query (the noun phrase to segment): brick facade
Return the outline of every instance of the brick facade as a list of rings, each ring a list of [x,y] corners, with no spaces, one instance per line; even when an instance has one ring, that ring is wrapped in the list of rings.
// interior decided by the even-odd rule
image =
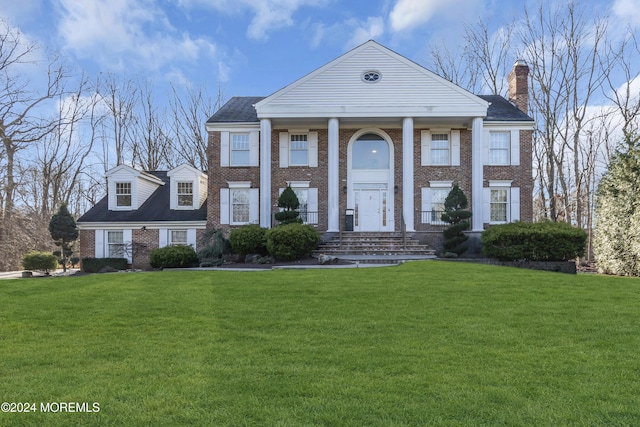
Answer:
[[[309,187],[318,189],[318,229],[322,232],[328,229],[328,133],[326,128],[313,128],[309,131],[318,133],[318,167],[300,167],[292,166],[281,168],[279,162],[279,132],[286,132],[287,128],[273,128],[271,140],[271,157],[272,185],[270,189],[273,210],[275,211],[280,189],[286,186],[287,181],[310,181]],[[460,131],[460,166],[421,166],[421,131],[430,129],[425,127],[416,127],[413,134],[414,158],[414,197],[415,221],[417,226],[420,219],[418,214],[421,209],[421,189],[430,186],[430,181],[452,181],[458,184],[469,200],[470,208],[473,204],[472,191],[472,133],[470,129],[462,128],[452,128]],[[209,178],[208,227],[223,228],[227,232],[234,226],[220,225],[220,212],[219,197],[221,188],[227,188],[227,181],[251,181],[251,188],[260,188],[260,167],[217,167],[220,163],[220,131],[209,132],[209,165],[217,165]],[[512,187],[519,187],[521,192],[520,220],[525,221],[532,221],[532,201],[533,184],[531,163],[532,159],[531,146],[532,131],[522,130],[520,134],[520,166],[483,166],[484,181],[483,186],[487,187],[490,180],[512,180]],[[394,208],[395,232],[400,230],[403,201],[402,185],[403,181],[403,149],[401,128],[380,128],[392,139],[394,166],[394,184],[397,189],[389,189],[394,195]],[[342,229],[343,214],[347,207],[347,194],[341,189],[347,185],[348,166],[347,162],[349,142],[360,129],[341,128],[339,132],[339,178],[340,188],[339,197],[340,225]],[[428,231],[431,227],[427,225],[419,228]]]

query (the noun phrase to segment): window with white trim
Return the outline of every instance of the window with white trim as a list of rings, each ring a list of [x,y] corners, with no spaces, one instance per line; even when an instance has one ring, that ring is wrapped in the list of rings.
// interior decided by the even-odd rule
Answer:
[[[509,200],[508,193],[508,188],[499,188],[497,189],[490,189],[490,223],[508,222],[508,215],[507,217]]]
[[[125,258],[126,256],[124,242],[124,232],[121,230],[117,231],[107,231],[107,258]]]
[[[231,133],[231,160],[230,162],[231,166],[248,166],[250,163],[250,148],[249,133]]]
[[[490,134],[489,161],[491,165],[510,165],[510,146],[511,144],[509,131],[491,131]]]
[[[181,245],[188,245],[188,235],[187,230],[170,230],[169,233],[169,242],[168,242],[170,246]]]
[[[121,207],[128,207],[132,206],[132,197],[131,182],[115,182],[116,200],[116,206]]]
[[[193,207],[193,182],[177,182],[177,207]]]
[[[431,136],[431,165],[450,165],[450,148],[449,133],[433,133]]]
[[[231,224],[245,224],[249,223],[250,200],[249,197],[249,189],[230,189],[231,199]]]
[[[290,134],[289,155],[289,164],[292,166],[306,166],[309,164],[308,155],[308,134]]]

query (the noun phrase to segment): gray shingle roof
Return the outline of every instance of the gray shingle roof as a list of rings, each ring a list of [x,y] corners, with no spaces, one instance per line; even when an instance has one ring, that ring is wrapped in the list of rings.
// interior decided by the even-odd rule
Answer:
[[[254,122],[258,122],[257,113],[253,105],[265,98],[266,97],[233,97],[226,103],[212,116],[207,121],[207,123],[231,123]]]
[[[139,209],[128,211],[112,211],[108,210],[108,197],[106,196],[76,221],[79,223],[106,222],[140,222],[173,221],[206,221],[207,217],[207,201],[205,200],[201,207],[196,210],[170,210],[170,181],[166,171],[153,171],[148,173],[164,181],[165,185],[159,186],[155,192],[147,199]]]
[[[210,118],[206,123],[245,123],[258,122],[257,114],[254,105],[265,97],[233,97]],[[501,96],[497,95],[477,95],[482,99],[490,103],[485,121],[533,121],[533,119],[519,109],[510,102]]]
[[[477,95],[482,99],[490,103],[485,121],[532,121],[534,120],[502,96],[496,95]]]

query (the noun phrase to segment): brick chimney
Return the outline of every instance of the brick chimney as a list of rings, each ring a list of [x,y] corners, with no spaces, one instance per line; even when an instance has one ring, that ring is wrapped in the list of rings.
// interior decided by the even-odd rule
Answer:
[[[515,104],[519,109],[525,113],[528,113],[528,80],[529,68],[525,60],[520,59],[515,62],[512,70],[508,76],[508,92],[509,100]]]

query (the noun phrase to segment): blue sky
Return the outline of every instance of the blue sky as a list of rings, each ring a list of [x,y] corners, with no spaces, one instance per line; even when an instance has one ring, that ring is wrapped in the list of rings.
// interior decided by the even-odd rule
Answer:
[[[487,20],[495,29],[521,16],[525,3],[534,9],[538,2],[519,0],[170,0],[0,0],[0,15],[22,31],[24,37],[49,49],[62,52],[71,64],[90,75],[110,71],[149,76],[160,88],[169,84],[198,86],[205,83],[212,94],[220,83],[226,99],[238,95],[269,95],[370,38],[421,64],[427,65],[429,43],[445,41],[454,47],[461,39],[465,23],[474,23],[480,18]],[[640,26],[640,0],[579,0],[589,3],[593,10],[608,11],[619,24]]]

